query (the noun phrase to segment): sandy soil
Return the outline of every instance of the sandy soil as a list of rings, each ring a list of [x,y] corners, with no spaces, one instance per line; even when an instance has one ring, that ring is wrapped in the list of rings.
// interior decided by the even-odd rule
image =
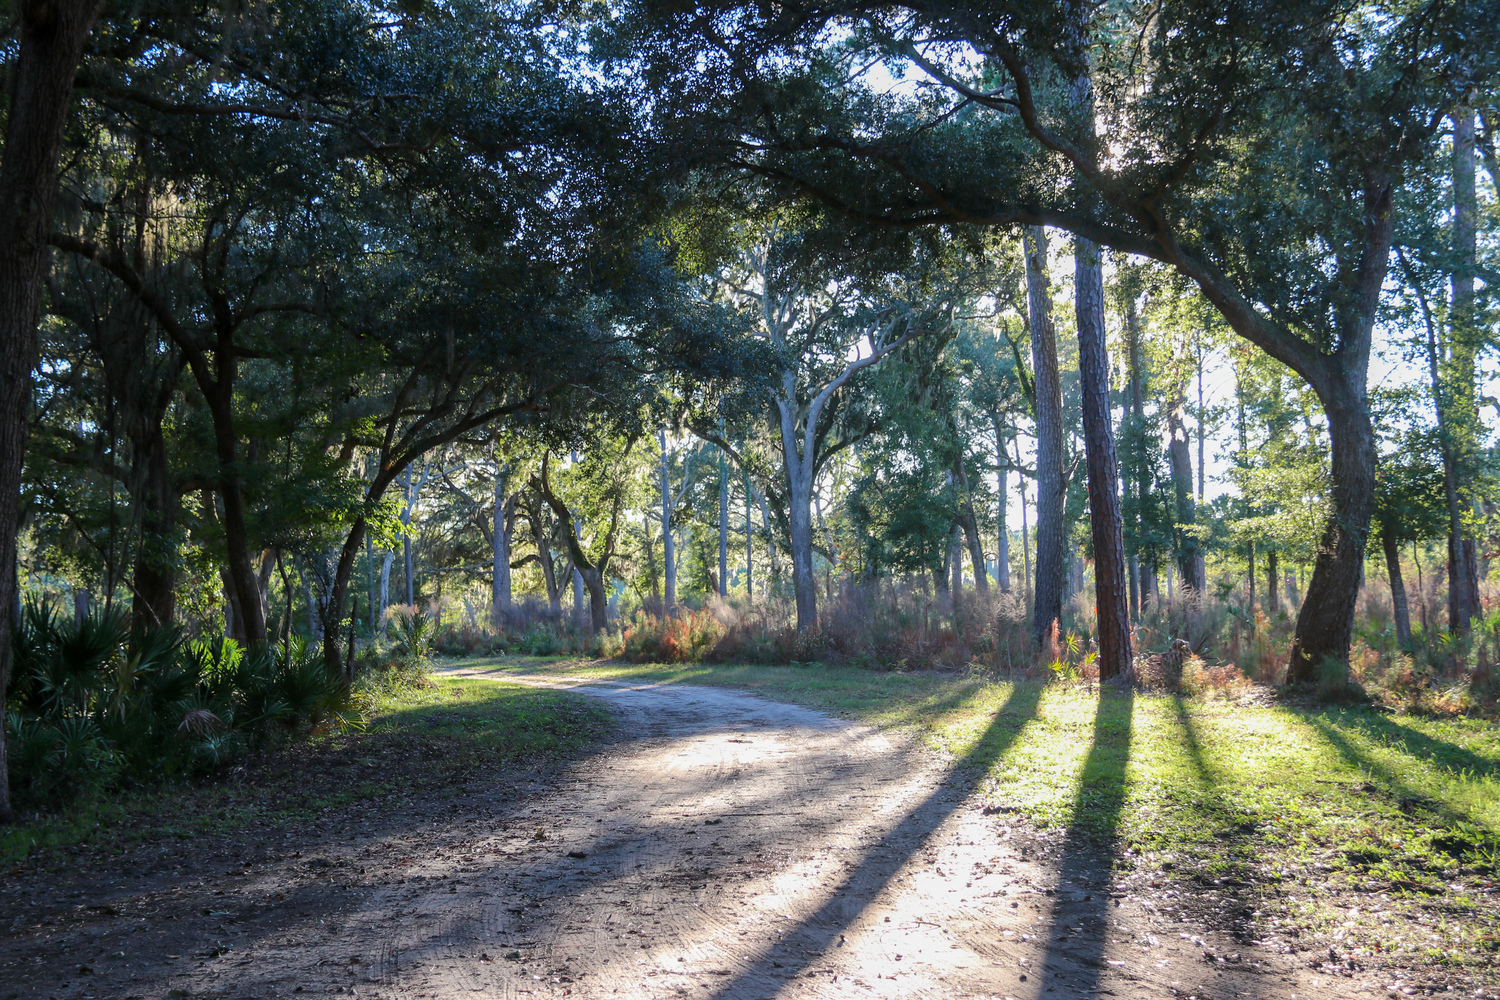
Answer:
[[[1387,995],[1387,977],[1257,944],[1196,923],[1191,915],[1217,912],[1166,892],[1116,881],[1095,848],[1063,838],[1042,839],[1007,825],[1006,814],[978,809],[973,776],[889,734],[738,692],[697,687],[535,681],[603,697],[620,716],[620,739],[567,769],[488,781],[481,776],[441,804],[418,797],[378,813],[338,814],[313,827],[224,837],[172,863],[128,856],[65,885],[39,873],[14,873],[0,902],[0,998],[350,995],[384,999],[543,996],[676,998],[967,997],[1284,998]]]

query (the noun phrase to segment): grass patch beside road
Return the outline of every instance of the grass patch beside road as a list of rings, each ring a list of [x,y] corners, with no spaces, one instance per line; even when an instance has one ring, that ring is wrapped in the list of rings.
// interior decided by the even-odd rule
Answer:
[[[733,687],[823,710],[876,726],[905,731],[983,772],[979,788],[988,806],[1022,818],[1044,840],[1066,827],[1098,839],[1127,888],[1191,894],[1194,906],[1238,910],[1257,935],[1298,951],[1316,946],[1325,961],[1381,961],[1403,953],[1437,964],[1494,970],[1500,931],[1500,731],[1489,721],[1387,715],[1363,709],[1202,701],[1065,686],[1017,687],[978,675],[926,672],[899,674],[829,666],[641,665],[596,661],[546,662],[503,658],[462,662],[462,667],[509,674]]]
[[[474,780],[503,781],[508,771],[571,758],[611,730],[611,716],[598,702],[581,695],[488,680],[437,677],[433,686],[372,693],[364,709],[368,723],[364,730],[288,737],[282,746],[249,755],[224,772],[193,783],[169,783],[133,789],[116,794],[86,793],[65,807],[23,816],[18,824],[0,829],[0,862],[17,863],[40,851],[85,843],[95,850],[114,850],[129,842],[230,832],[251,825],[309,823],[331,811],[363,806],[389,809],[418,796],[447,796]]]

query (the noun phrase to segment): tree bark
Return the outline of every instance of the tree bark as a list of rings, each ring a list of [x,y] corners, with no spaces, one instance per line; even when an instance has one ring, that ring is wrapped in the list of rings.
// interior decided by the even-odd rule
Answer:
[[[1115,427],[1110,419],[1110,363],[1104,327],[1104,275],[1098,247],[1086,240],[1078,240],[1074,249],[1074,284],[1079,325],[1079,375],[1083,390],[1083,442],[1089,470],[1089,517],[1094,534],[1094,593],[1100,639],[1100,680],[1131,676],[1130,605],[1125,587],[1125,526],[1121,516],[1121,485],[1119,481],[1119,461],[1115,453]]]
[[[492,555],[492,625],[499,630],[507,624],[512,602],[512,589],[510,545],[510,521],[508,515],[508,489],[510,470],[508,463],[497,467],[493,506]]]
[[[136,628],[171,625],[175,617],[176,553],[176,524],[179,499],[168,462],[164,436],[159,421],[154,430],[138,447],[136,461],[142,465],[140,544],[134,569],[132,617]]]
[[[1453,631],[1468,632],[1473,618],[1482,614],[1478,598],[1478,562],[1475,541],[1465,525],[1463,514],[1473,503],[1465,484],[1475,443],[1477,421],[1476,364],[1478,341],[1475,310],[1476,225],[1475,128],[1473,108],[1461,104],[1452,114],[1453,136],[1452,145],[1453,249],[1457,264],[1451,276],[1451,313],[1446,386],[1433,385],[1440,411],[1439,429],[1443,442],[1445,492],[1450,511],[1449,554],[1449,620]]]
[[[1253,629],[1256,609],[1256,587],[1255,544],[1253,539],[1247,543],[1247,610]]]
[[[1066,570],[1064,524],[1066,487],[1063,470],[1063,423],[1060,378],[1048,278],[1047,237],[1042,227],[1028,227],[1025,232],[1028,309],[1031,332],[1035,396],[1037,509],[1033,641],[1040,648],[1060,618]]]
[[[1332,447],[1332,486],[1334,513],[1321,538],[1310,583],[1298,617],[1288,677],[1292,683],[1309,683],[1317,679],[1318,665],[1325,661],[1338,661],[1346,666],[1356,603],[1362,577],[1366,542],[1373,509],[1376,459],[1375,437],[1364,393],[1364,374],[1359,372],[1357,390],[1349,387],[1345,399],[1324,400]]]
[[[744,476],[745,528],[745,568],[746,596],[747,600],[753,600],[754,595],[753,584],[753,537],[752,514],[752,500],[749,474],[747,471]]]
[[[676,604],[676,563],[672,530],[672,502],[669,472],[670,467],[664,428],[659,431],[659,440],[661,452],[660,469],[661,518],[663,529],[665,610],[669,615]]]
[[[1132,614],[1140,615],[1154,592],[1154,574],[1149,586],[1144,574],[1140,558],[1141,541],[1144,533],[1143,506],[1151,485],[1147,479],[1149,469],[1141,452],[1145,437],[1144,399],[1140,320],[1134,296],[1129,296],[1126,303],[1125,322],[1128,350],[1129,400],[1131,428],[1127,449],[1135,475],[1128,480],[1131,520],[1129,564]]]
[[[1031,536],[1028,521],[1024,477],[1018,473],[1018,487],[1022,525],[1023,561],[1023,591],[1031,590],[1034,596],[1034,586],[1032,574],[1031,547]],[[1018,438],[1012,440],[1016,451],[1018,469],[1020,457],[1019,443]]]
[[[1009,560],[1010,554],[1007,524],[1009,456],[1006,448],[1002,429],[997,420],[995,429],[997,449],[997,551],[996,583],[1001,593],[1009,593],[1011,588]]]
[[[1393,602],[1393,616],[1396,629],[1397,644],[1403,648],[1409,648],[1411,641],[1411,625],[1407,595],[1400,565],[1399,544],[1393,532],[1382,529],[1382,543]]]
[[[1200,546],[1194,530],[1196,526],[1196,512],[1191,454],[1185,418],[1185,378],[1176,377],[1167,405],[1166,421],[1169,459],[1172,472],[1177,524],[1176,542],[1178,570],[1183,586],[1201,595],[1204,589],[1203,562]]]
[[[1075,307],[1078,332],[1086,459],[1095,570],[1096,611],[1098,623],[1100,680],[1131,675],[1130,624],[1126,583],[1118,467],[1111,416],[1109,365],[1106,346],[1102,268],[1097,246],[1080,238],[1075,243]]]
[[[976,590],[981,594],[988,594],[988,575],[967,472],[961,457],[954,467],[961,495],[959,513],[959,524],[963,532],[974,574]]]
[[[33,372],[38,357],[37,325],[49,252],[46,237],[50,226],[61,144],[83,48],[102,5],[96,0],[22,0],[19,12],[19,47],[14,66],[4,149],[0,157],[0,638],[0,706],[5,703],[11,655],[9,638],[18,597],[16,564],[20,485],[29,427]],[[4,728],[0,725],[0,824],[12,820]]]
[[[718,593],[721,598],[727,596],[728,588],[728,479],[725,458],[721,451],[719,458],[719,510],[718,533],[718,564],[719,568]]]
[[[1281,582],[1278,564],[1278,551],[1272,547],[1267,554],[1267,582],[1266,595],[1267,615],[1274,615],[1280,612],[1280,592]]]

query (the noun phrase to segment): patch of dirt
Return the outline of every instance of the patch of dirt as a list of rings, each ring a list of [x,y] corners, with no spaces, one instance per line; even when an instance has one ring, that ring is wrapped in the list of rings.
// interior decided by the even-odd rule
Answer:
[[[933,997],[1334,998],[1359,990],[1383,996],[1391,974],[1326,965],[1204,925],[1212,906],[1163,903],[1163,892],[1119,879],[1096,848],[1023,830],[1009,813],[980,809],[976,777],[891,734],[733,691],[672,685],[530,681],[602,697],[619,716],[619,740],[572,766],[530,773],[445,770],[436,746],[405,737],[401,749],[428,769],[398,758],[373,768],[389,783],[417,773],[417,783],[380,801],[333,808],[316,821],[283,823],[272,814],[246,827],[166,850],[154,840],[112,858],[78,856],[65,870],[12,872],[3,890],[0,998],[347,995],[438,998],[539,996],[693,998]]]

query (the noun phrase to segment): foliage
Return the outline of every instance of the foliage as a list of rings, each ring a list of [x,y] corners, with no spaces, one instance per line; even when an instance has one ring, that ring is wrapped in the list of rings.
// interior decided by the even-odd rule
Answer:
[[[101,613],[77,621],[60,616],[50,604],[28,602],[12,638],[14,672],[6,714],[12,785],[22,802],[46,802],[70,797],[88,789],[215,770],[247,748],[298,730],[357,727],[361,720],[341,679],[326,671],[319,653],[296,639],[288,646],[248,649],[229,639],[183,641],[176,629],[160,628],[130,634],[123,614]]]

